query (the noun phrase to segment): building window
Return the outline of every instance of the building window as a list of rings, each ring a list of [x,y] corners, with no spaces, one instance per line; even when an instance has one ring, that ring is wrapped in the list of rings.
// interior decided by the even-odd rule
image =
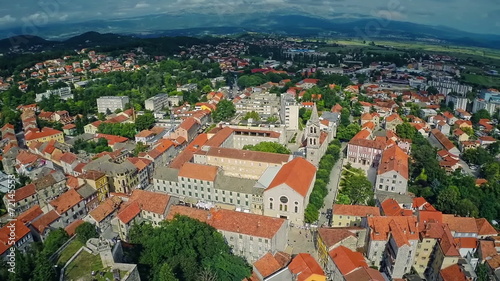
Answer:
[[[281,196],[280,199],[281,202],[285,204],[288,203],[288,198],[285,196]]]
[[[298,206],[295,206],[295,213],[298,213]]]
[[[273,209],[273,204],[271,201],[269,204],[269,208],[272,209]]]

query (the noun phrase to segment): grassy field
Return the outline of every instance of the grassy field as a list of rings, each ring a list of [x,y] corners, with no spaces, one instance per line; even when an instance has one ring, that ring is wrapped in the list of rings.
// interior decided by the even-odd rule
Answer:
[[[465,80],[465,82],[474,84],[486,87],[489,87],[500,88],[500,77],[489,76],[485,75],[471,74],[464,74],[463,76]]]
[[[65,273],[65,280],[71,281],[72,280],[93,280],[91,275],[92,271],[97,272],[104,271],[100,257],[97,255],[95,256],[83,250],[78,256],[72,263],[67,266]],[[107,277],[110,281],[113,279],[113,275],[111,272],[106,272],[103,277],[99,274],[93,277],[97,280],[106,280]]]
[[[456,46],[433,44],[421,42],[387,41],[375,41],[375,45],[391,46],[394,50],[368,45],[369,41],[364,43],[362,40],[329,40],[325,43],[343,45],[343,47],[324,47],[319,49],[322,51],[326,51],[333,52],[345,49],[361,49],[375,51],[383,53],[388,53],[403,52],[409,50],[417,50],[432,53],[449,54],[461,58],[472,58],[486,63],[500,65],[500,50],[475,47]],[[492,63],[491,59],[498,60]],[[323,42],[325,40],[317,40]]]
[[[69,259],[84,245],[77,239],[75,239],[67,245],[67,246],[61,253],[58,259],[56,264],[61,265],[59,266],[64,266]]]

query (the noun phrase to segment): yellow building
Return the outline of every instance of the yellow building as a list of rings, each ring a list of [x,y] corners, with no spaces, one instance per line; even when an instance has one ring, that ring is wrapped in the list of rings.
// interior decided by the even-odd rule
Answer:
[[[361,221],[363,217],[372,216],[380,216],[380,212],[379,208],[370,206],[352,205],[334,204],[332,212],[332,227],[356,227],[361,225]]]
[[[97,171],[92,170],[88,171],[79,177],[85,179],[86,183],[90,185],[95,189],[97,190],[97,195],[99,203],[100,202],[102,202],[108,197],[109,193],[109,185],[107,177],[105,173]]]
[[[56,142],[64,143],[64,135],[62,131],[61,131],[46,127],[45,127],[41,130],[29,130],[25,135],[26,145],[29,146],[34,142],[47,142],[53,140],[58,141]]]

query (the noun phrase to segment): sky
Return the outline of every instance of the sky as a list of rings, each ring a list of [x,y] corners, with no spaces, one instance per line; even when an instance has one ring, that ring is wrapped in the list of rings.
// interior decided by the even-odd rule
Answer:
[[[98,19],[116,19],[157,14],[208,13],[222,17],[227,14],[237,14],[253,12],[271,14],[276,11],[291,11],[295,14],[302,14],[324,18],[360,18],[373,17],[380,18],[382,23],[393,21],[401,21],[431,25],[441,25],[475,33],[500,34],[500,0],[346,0],[202,0],[86,0],[82,1],[66,0],[18,0],[7,5],[0,5],[0,29],[20,27],[27,33],[47,24],[60,24],[80,22]]]

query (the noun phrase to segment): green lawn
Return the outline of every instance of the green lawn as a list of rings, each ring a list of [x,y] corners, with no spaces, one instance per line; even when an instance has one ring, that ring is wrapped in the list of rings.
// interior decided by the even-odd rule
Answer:
[[[490,76],[486,75],[468,74],[464,74],[463,77],[465,78],[465,82],[475,84],[486,87],[490,87],[499,88],[500,86],[500,77]]]
[[[79,280],[83,278],[83,280],[90,279],[92,271],[99,272],[104,270],[99,255],[93,255],[83,250],[78,256],[72,263],[67,266],[65,273],[65,280],[71,281],[72,280]],[[106,280],[106,277],[112,280],[113,276],[111,272],[107,272],[102,278],[99,273],[94,277],[98,280]]]
[[[74,239],[73,241],[68,244],[66,248],[62,251],[56,263],[60,266],[64,266],[69,259],[84,245],[77,239]]]

